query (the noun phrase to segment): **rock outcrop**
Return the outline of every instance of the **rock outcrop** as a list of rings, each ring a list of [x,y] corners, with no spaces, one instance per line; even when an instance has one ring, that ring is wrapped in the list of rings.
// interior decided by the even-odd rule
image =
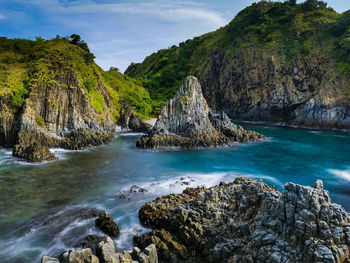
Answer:
[[[178,46],[160,50],[146,57],[142,63],[132,63],[125,72],[127,75],[144,80],[154,99],[165,99],[172,95],[176,87],[167,78],[182,80],[184,73],[195,75],[201,83],[204,96],[212,109],[216,111],[224,111],[233,119],[274,122],[292,125],[325,128],[350,129],[350,82],[348,49],[340,43],[347,43],[350,11],[339,14],[315,0],[297,4],[291,2],[259,1],[241,11],[230,23],[213,32],[184,41]],[[300,17],[304,18],[304,33],[296,32],[295,24],[300,24]],[[310,9],[306,8],[312,1],[315,14],[319,14],[318,18],[310,16]]]
[[[312,187],[299,185],[292,183],[285,183],[285,191],[281,193],[273,187],[269,186],[261,181],[241,177],[236,179],[231,183],[222,183],[218,186],[207,188],[188,188],[181,194],[173,194],[160,197],[155,200],[144,205],[139,212],[140,219],[143,224],[152,228],[152,232],[139,236],[135,236],[134,240],[137,246],[144,247],[154,243],[157,249],[160,262],[262,262],[284,262],[289,263],[296,262],[319,263],[324,262],[331,263],[350,262],[350,215],[339,205],[331,202],[328,192],[323,189],[322,181],[317,181]]]
[[[152,127],[148,124],[143,121],[140,117],[135,114],[135,112],[127,108],[128,109],[124,109],[121,114],[121,118],[119,119],[118,123],[124,131],[125,130],[131,130],[137,132],[145,132],[149,131]]]
[[[114,222],[114,219],[108,214],[107,214],[105,210],[102,210],[99,214],[98,218],[95,221],[95,225],[101,229],[104,233],[112,237],[116,237],[119,235],[120,231],[118,226],[116,222]]]
[[[158,257],[156,247],[152,244],[148,246],[143,250],[139,249],[138,247],[134,247],[132,251],[116,252],[116,248],[114,243],[112,239],[108,236],[104,237],[92,236],[88,236],[80,248],[76,249],[72,249],[63,253],[57,258],[53,258],[45,256],[42,259],[42,263],[111,263],[158,263]],[[91,246],[86,248],[86,245]]]
[[[83,48],[73,41],[59,38],[45,41],[33,41],[21,39],[14,39],[0,38],[0,57],[15,56],[16,60],[6,61],[0,60],[0,147],[14,148],[13,155],[34,162],[55,160],[54,155],[50,153],[49,148],[56,147],[74,150],[82,149],[107,143],[115,137],[116,124],[120,118],[127,119],[127,125],[133,129],[145,129],[145,125],[137,115],[142,113],[145,117],[150,111],[150,106],[144,101],[150,101],[148,92],[135,80],[125,77],[116,69],[104,71],[94,63],[92,54],[85,43]],[[136,105],[137,109],[132,113],[124,112],[129,115],[124,118],[122,108],[129,108]]]
[[[147,134],[139,139],[137,146],[141,148],[150,148],[157,149],[165,147],[180,147],[184,148],[213,147],[228,144],[235,142],[245,142],[257,140],[263,138],[263,136],[253,131],[247,131],[242,128],[231,123],[225,114],[221,114],[219,118],[215,117],[208,106],[206,101],[202,94],[201,87],[197,79],[192,76],[188,76],[174,97],[165,106],[162,110],[152,130]]]

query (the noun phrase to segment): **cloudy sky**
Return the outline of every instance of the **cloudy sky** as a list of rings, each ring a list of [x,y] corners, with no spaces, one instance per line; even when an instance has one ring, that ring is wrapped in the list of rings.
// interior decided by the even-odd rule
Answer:
[[[131,62],[140,62],[148,55],[162,48],[166,48],[190,38],[212,31],[228,23],[241,10],[257,0],[112,0],[0,0],[0,35],[12,38],[25,38],[34,39],[37,35],[48,39],[53,38],[58,34],[62,36],[68,36],[74,33],[80,34],[84,40],[88,42],[90,48],[96,56],[96,62],[105,69],[115,65],[123,72]],[[329,5],[339,12],[343,12],[350,9],[350,0],[328,0]]]

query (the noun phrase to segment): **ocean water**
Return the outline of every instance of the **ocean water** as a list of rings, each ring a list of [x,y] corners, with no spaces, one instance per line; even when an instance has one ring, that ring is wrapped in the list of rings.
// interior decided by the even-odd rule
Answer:
[[[141,134],[133,133],[117,135],[115,140],[107,145],[84,151],[72,152],[59,149],[53,150],[61,160],[42,164],[28,164],[11,156],[11,151],[7,149],[0,149],[0,263],[39,262],[43,255],[55,256],[72,247],[82,238],[89,234],[102,234],[94,225],[94,219],[89,219],[83,216],[89,208],[106,209],[115,219],[121,230],[121,234],[115,241],[118,250],[132,249],[132,236],[149,231],[141,225],[138,219],[138,211],[142,204],[164,194],[181,191],[189,186],[195,187],[199,185],[212,186],[222,181],[230,181],[239,176],[245,176],[260,179],[283,190],[284,184],[290,181],[310,186],[318,179],[322,179],[326,189],[330,191],[333,201],[341,204],[350,212],[350,134],[341,132],[298,129],[243,124],[244,126],[262,133],[267,137],[266,141],[247,144],[235,144],[229,147],[188,151],[176,150],[153,151],[136,149],[135,144]],[[129,189],[134,185],[147,189],[146,193],[130,193]],[[118,194],[124,194],[127,199],[119,199]]]

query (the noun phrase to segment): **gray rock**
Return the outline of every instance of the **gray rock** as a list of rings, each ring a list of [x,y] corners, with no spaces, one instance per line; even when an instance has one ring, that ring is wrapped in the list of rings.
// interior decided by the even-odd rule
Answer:
[[[230,183],[225,183],[209,188],[188,188],[181,194],[175,194],[161,197],[144,205],[139,212],[141,222],[153,229],[150,233],[135,237],[135,243],[140,247],[144,247],[152,243],[156,246],[160,262],[181,262],[185,258],[181,253],[185,247],[187,255],[193,255],[195,262],[205,259],[204,262],[272,262],[325,263],[336,262],[346,263],[350,262],[350,218],[348,213],[339,205],[332,203],[328,192],[322,188],[322,182],[318,181],[313,187],[287,183],[285,187],[285,191],[281,193],[273,187],[267,185],[261,181],[241,177]]]
[[[43,257],[41,262],[44,263],[59,263],[59,260],[56,258],[54,258],[45,256]]]
[[[188,76],[174,96],[165,106],[160,113],[156,122],[152,130],[147,134],[138,140],[137,146],[141,148],[152,148],[156,149],[160,148],[169,147],[195,148],[202,147],[214,147],[220,145],[229,144],[236,141],[243,142],[253,141],[263,138],[263,136],[253,131],[246,131],[241,127],[233,124],[224,112],[217,116],[213,115],[202,93],[200,84],[196,78],[192,76]]]

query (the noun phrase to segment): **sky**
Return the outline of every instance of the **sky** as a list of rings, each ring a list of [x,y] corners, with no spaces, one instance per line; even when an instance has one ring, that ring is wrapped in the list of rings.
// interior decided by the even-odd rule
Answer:
[[[255,0],[114,0],[0,0],[0,36],[5,36],[9,38],[23,38],[34,39],[38,36],[48,39],[54,38],[58,34],[62,36],[69,36],[74,33],[79,34],[85,40],[96,57],[95,62],[105,70],[112,66],[118,68],[123,72],[131,62],[142,62],[144,58],[157,50],[175,45],[186,40],[215,30],[225,25],[234,18],[239,11],[257,1]],[[327,3],[338,12],[343,12],[350,9],[350,0],[328,0]]]

